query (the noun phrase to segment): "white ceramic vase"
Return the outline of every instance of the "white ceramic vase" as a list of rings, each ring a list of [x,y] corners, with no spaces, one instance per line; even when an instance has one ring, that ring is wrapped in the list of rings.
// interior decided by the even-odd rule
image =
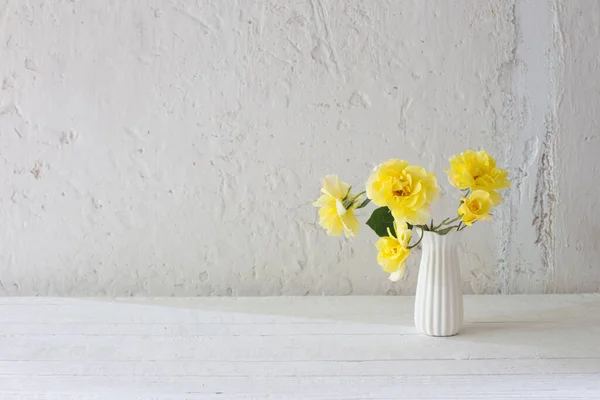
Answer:
[[[418,330],[430,336],[452,336],[458,334],[463,322],[463,306],[462,283],[457,255],[456,242],[459,235],[453,232],[443,236],[430,232],[423,232],[422,247],[422,254],[418,277],[415,302],[414,317],[415,324]]]

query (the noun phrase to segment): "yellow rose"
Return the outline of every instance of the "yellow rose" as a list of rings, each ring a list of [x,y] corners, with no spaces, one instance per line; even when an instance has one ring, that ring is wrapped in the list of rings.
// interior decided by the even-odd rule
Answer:
[[[366,194],[378,206],[387,206],[391,211],[395,219],[402,220],[414,225],[426,223],[430,214],[430,204],[439,197],[440,190],[435,175],[419,166],[410,165],[404,160],[393,159],[380,164],[373,172],[367,181]]]
[[[405,270],[405,262],[411,252],[408,245],[412,236],[412,232],[408,227],[406,223],[401,221],[394,221],[395,236],[388,230],[388,236],[380,238],[376,244],[378,250],[377,263],[382,266],[384,271],[390,273],[389,280],[396,281],[403,277]]]
[[[340,180],[338,176],[334,175],[328,175],[322,181],[322,195],[312,204],[320,208],[318,213],[320,218],[320,225],[326,230],[328,235],[333,236],[339,236],[343,231],[347,237],[353,237],[357,235],[359,231],[360,225],[354,214],[354,210],[358,205],[356,201],[352,201],[349,205],[344,206],[344,201],[350,199],[354,199],[356,196],[349,192],[350,186]]]
[[[469,226],[476,221],[488,220],[491,219],[491,215],[489,214],[494,205],[492,198],[489,192],[482,190],[475,190],[467,197],[461,197],[462,203],[458,209],[458,213],[465,224]]]
[[[499,204],[504,200],[496,191],[508,188],[510,184],[507,171],[496,167],[496,161],[490,154],[482,150],[477,152],[472,150],[468,150],[458,155],[455,155],[450,158],[450,169],[446,171],[450,181],[453,185],[459,189],[484,190],[489,192],[495,205]]]

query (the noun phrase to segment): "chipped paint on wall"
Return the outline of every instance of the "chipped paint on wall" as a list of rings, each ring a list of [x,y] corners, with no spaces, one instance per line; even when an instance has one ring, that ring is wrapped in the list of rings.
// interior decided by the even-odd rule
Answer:
[[[596,171],[591,162],[599,144],[596,131],[597,93],[598,4],[591,0],[520,0],[367,2],[352,0],[206,2],[168,1],[89,2],[0,0],[0,224],[0,295],[232,295],[413,294],[420,252],[414,251],[406,281],[393,284],[375,263],[374,235],[366,229],[355,241],[327,237],[317,224],[311,201],[318,195],[320,176],[334,172],[358,186],[376,163],[391,157],[402,157],[438,172],[444,195],[434,212],[438,217],[452,210],[455,193],[442,176],[448,156],[468,147],[488,149],[511,171],[514,183],[494,222],[465,231],[460,246],[465,291],[479,293],[577,292],[598,290],[600,273],[593,265],[598,258],[595,209],[598,190],[578,175]]]

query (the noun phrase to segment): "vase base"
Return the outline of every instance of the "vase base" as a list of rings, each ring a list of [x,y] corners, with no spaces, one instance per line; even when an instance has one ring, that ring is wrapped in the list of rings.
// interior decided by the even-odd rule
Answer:
[[[453,333],[447,334],[433,334],[424,332],[420,332],[423,334],[432,337],[439,337],[437,338],[446,337],[450,337],[457,336],[460,332]]]

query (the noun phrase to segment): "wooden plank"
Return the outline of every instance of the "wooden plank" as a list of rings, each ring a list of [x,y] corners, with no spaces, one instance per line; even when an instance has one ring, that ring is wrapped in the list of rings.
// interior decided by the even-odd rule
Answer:
[[[285,394],[285,398],[280,394],[271,395],[267,393],[259,395],[229,394],[218,393],[214,394],[206,393],[145,394],[137,392],[130,392],[104,391],[100,394],[91,394],[86,392],[74,394],[67,392],[35,392],[31,391],[9,392],[0,391],[0,398],[4,400],[115,400],[236,400],[368,400],[396,400],[403,399],[412,400],[416,398],[425,400],[456,399],[474,399],[481,400],[483,395],[475,393],[461,393],[459,388],[455,394],[429,395],[410,395],[418,397],[409,397],[402,392],[402,388],[398,387],[396,391],[398,394],[384,397],[371,395],[367,396],[356,396],[352,394],[324,395]],[[589,391],[574,391],[568,392],[564,391],[544,392],[529,392],[497,393],[487,397],[494,400],[510,400],[533,399],[543,400],[550,399],[562,400],[573,399],[580,399],[592,400],[600,398]]]
[[[0,323],[0,338],[14,337],[59,336],[220,336],[290,336],[317,335],[421,335],[412,324],[377,324],[329,321],[317,323],[309,321],[294,323],[249,323],[245,324],[231,323],[216,324],[212,323],[105,323],[101,322],[87,323]],[[580,323],[546,322],[542,321],[526,323],[516,322],[486,322],[466,323],[462,333],[470,335],[479,332],[487,332],[495,330],[514,331],[526,329],[533,334],[545,330],[550,331],[570,329],[598,329],[600,323],[592,321],[584,321]]]
[[[0,361],[0,376],[20,376],[24,378],[32,376],[141,376],[216,377],[250,377],[255,376],[268,377],[369,376],[401,376],[486,375],[577,374],[600,374],[600,358],[568,358],[564,359],[532,359],[442,360],[384,360],[362,361],[309,361],[287,362],[283,361],[261,362],[215,362],[170,360],[172,361],[96,361],[81,361],[76,363],[67,361]]]
[[[301,393],[308,397],[317,395],[330,398],[367,397],[425,398],[429,397],[442,398],[457,398],[452,396],[482,396],[494,398],[497,394],[518,393],[525,397],[530,394],[569,395],[576,393],[582,398],[597,395],[600,390],[600,380],[597,375],[585,375],[570,374],[559,376],[555,375],[451,376],[434,376],[336,377],[258,377],[248,378],[230,377],[226,378],[210,377],[33,377],[25,381],[17,377],[0,377],[0,387],[5,391],[31,390],[36,391],[60,391],[66,389],[87,393],[110,391],[133,392],[156,395],[164,393],[222,394],[224,399],[234,395],[252,395],[257,396],[267,394],[284,396]]]
[[[350,335],[228,336],[77,336],[76,340],[68,336],[24,336],[0,337],[0,360],[69,360],[73,361],[148,360],[251,361],[294,361],[327,360],[349,361],[357,360],[428,359],[551,358],[600,357],[600,346],[596,345],[600,336],[599,327],[583,330],[573,327],[549,331],[523,328],[508,330],[499,325],[492,330],[484,330],[451,338],[433,338],[417,335]]]
[[[89,323],[81,324],[49,323],[4,323],[0,325],[0,338],[15,336],[25,337],[46,336],[192,336],[273,336],[282,335],[286,336],[301,335],[414,335],[419,335],[414,326],[348,323],[315,323],[307,322],[305,323],[253,323],[245,324],[225,323],[221,324],[187,323],[170,324],[166,323]]]
[[[183,400],[227,400],[231,399],[236,400],[258,400],[275,399],[268,395],[259,397],[255,396],[230,396],[226,399],[221,394],[177,393],[171,394],[167,393],[155,394],[146,394],[133,391],[127,392],[108,390],[99,393],[79,392],[75,393],[66,391],[34,391],[28,390],[10,391],[4,391],[0,388],[0,399],[5,400]]]
[[[425,395],[411,398],[402,393],[402,388],[397,388],[397,394],[390,397],[372,396],[358,396],[351,394],[325,395],[314,394],[309,396],[301,394],[285,394],[285,398],[280,394],[273,394],[249,395],[241,394],[205,393],[174,393],[147,394],[136,392],[130,392],[104,391],[99,394],[93,394],[85,392],[75,394],[67,392],[35,392],[31,391],[7,392],[0,391],[0,399],[5,400],[116,400],[236,400],[367,400],[389,400],[408,399],[412,400],[416,398],[425,400],[436,399],[483,399],[482,394],[473,393],[461,393],[459,388],[455,398],[452,394],[438,395]],[[487,397],[494,400],[537,399],[541,400],[550,399],[564,400],[569,399],[600,399],[600,397],[586,391],[564,392],[566,391],[536,393],[530,391],[526,392],[518,392],[497,394]]]
[[[309,297],[287,298],[219,298],[147,299],[139,298],[117,299],[49,299],[47,304],[38,299],[16,298],[0,298],[0,322],[45,323],[59,322],[76,323],[93,323],[99,321],[117,323],[298,323],[309,320],[316,323],[320,320],[366,323],[390,323],[412,325],[412,309],[414,300],[410,297]],[[586,295],[494,296],[465,296],[465,316],[467,322],[563,322],[600,321],[600,315],[595,311],[600,305],[600,295]]]

